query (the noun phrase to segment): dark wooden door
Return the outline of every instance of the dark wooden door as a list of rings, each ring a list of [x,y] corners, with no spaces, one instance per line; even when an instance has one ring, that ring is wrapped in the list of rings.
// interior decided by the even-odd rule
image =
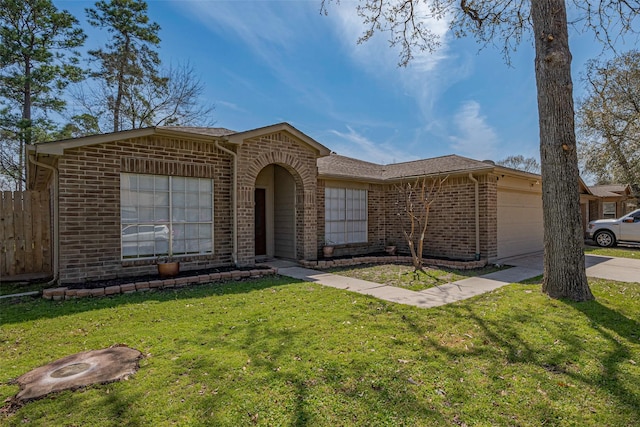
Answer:
[[[266,255],[266,193],[265,189],[255,189],[255,256]]]

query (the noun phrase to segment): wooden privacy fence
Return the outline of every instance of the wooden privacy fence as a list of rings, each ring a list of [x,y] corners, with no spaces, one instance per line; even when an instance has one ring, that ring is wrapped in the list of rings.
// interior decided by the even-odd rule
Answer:
[[[33,191],[16,192],[6,191],[0,193],[0,279],[6,280],[17,275],[51,273],[52,260],[51,239],[51,213],[49,192]]]

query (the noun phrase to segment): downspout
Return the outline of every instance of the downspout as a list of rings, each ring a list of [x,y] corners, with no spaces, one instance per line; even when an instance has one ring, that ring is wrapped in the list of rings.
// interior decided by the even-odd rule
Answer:
[[[238,229],[237,213],[237,154],[230,150],[219,145],[219,140],[215,140],[214,143],[215,147],[233,157],[232,187],[231,195],[232,213],[232,236],[233,242],[232,257],[234,265],[238,265],[238,258],[237,254],[238,250],[237,243],[237,227]]]
[[[59,192],[58,171],[55,167],[36,161],[33,155],[29,155],[28,158],[31,163],[37,166],[40,166],[53,172],[53,234],[53,279],[47,283],[47,286],[57,282],[59,275],[59,199]]]
[[[478,180],[473,177],[472,173],[469,173],[468,178],[474,183],[475,189],[475,237],[476,243],[475,256],[475,260],[478,261],[480,260],[480,232],[479,225],[480,227],[479,208],[479,184]]]

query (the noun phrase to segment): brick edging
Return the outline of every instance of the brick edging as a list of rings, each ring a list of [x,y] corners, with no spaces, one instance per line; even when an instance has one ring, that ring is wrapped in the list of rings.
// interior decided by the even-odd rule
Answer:
[[[310,261],[304,260],[299,263],[307,268],[324,269],[337,267],[352,266],[364,264],[382,264],[386,263],[411,264],[413,259],[409,256],[368,256],[363,257],[358,257],[330,260]],[[481,268],[487,265],[487,259],[476,261],[457,261],[453,260],[423,259],[424,266],[432,266],[445,267],[466,270]]]
[[[192,277],[184,277],[169,279],[160,279],[148,281],[88,289],[70,289],[67,287],[52,288],[43,290],[42,297],[51,300],[65,300],[89,297],[98,297],[138,292],[143,292],[153,290],[183,287],[188,285],[201,284],[230,280],[237,280],[245,278],[254,278],[267,276],[277,274],[277,268],[268,268],[270,269],[236,270],[227,272],[206,274]]]

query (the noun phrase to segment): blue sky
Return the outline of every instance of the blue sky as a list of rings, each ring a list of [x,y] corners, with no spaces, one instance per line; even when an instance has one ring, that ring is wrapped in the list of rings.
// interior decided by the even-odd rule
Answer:
[[[434,22],[432,29],[442,35],[443,46],[436,53],[420,55],[406,68],[398,68],[398,51],[390,48],[383,33],[363,45],[355,43],[364,29],[355,11],[357,2],[344,0],[330,6],[328,16],[320,15],[320,0],[241,0],[233,1],[149,0],[149,16],[161,26],[161,58],[166,65],[188,62],[196,69],[206,87],[204,98],[214,103],[216,126],[241,131],[286,121],[339,154],[384,164],[415,159],[455,154],[482,160],[499,160],[511,155],[539,158],[537,113],[533,49],[529,41],[524,41],[512,56],[512,66],[507,66],[497,48],[489,47],[481,51],[473,39],[454,39],[443,22]],[[602,50],[590,34],[580,36],[573,31],[570,36],[576,97],[582,94],[581,74],[585,61],[598,55]],[[93,6],[93,2],[80,0],[57,0],[56,5],[71,12],[86,26],[84,8]],[[90,38],[88,46],[103,44],[107,35],[86,27]]]

